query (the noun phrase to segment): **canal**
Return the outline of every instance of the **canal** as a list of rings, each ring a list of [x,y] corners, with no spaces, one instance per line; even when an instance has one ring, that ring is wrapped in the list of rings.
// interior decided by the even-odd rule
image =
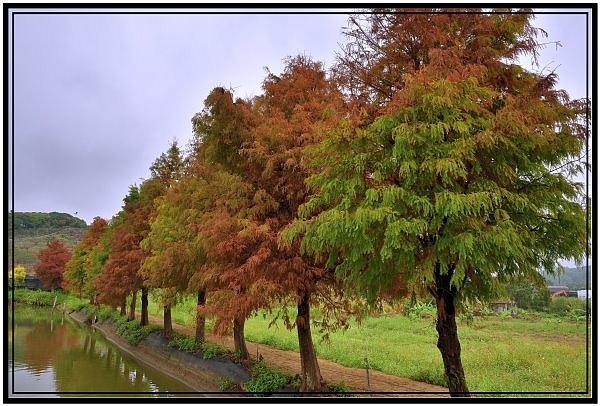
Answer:
[[[158,370],[139,363],[104,338],[101,333],[90,327],[82,325],[58,310],[17,304],[8,309],[9,316],[8,327],[8,397],[16,397],[133,396],[168,397],[192,391],[188,386],[162,373]]]

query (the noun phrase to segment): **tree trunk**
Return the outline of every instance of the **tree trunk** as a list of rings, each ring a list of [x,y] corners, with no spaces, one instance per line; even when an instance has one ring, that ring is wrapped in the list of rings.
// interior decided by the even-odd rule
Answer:
[[[126,301],[126,297],[124,294],[120,308],[120,315],[122,316],[126,315],[126,308],[127,306]]]
[[[239,355],[240,360],[249,360],[249,353],[245,342],[244,331],[245,319],[242,318],[240,319],[235,318],[233,322],[234,349],[235,353]]]
[[[149,324],[148,307],[148,288],[144,287],[142,288],[141,305],[141,317],[140,324],[141,326],[145,326]]]
[[[131,297],[131,301],[129,310],[129,314],[127,320],[130,321],[135,319],[135,315],[137,296],[137,291],[133,291]]]
[[[201,343],[205,341],[205,317],[200,315],[197,309],[196,325],[195,338],[196,343]],[[199,290],[197,294],[197,306],[199,307],[205,305],[206,301],[206,290]]]
[[[163,335],[168,339],[172,338],[173,330],[172,321],[171,310],[171,306],[169,305],[164,305],[163,310]]]
[[[303,292],[297,305],[298,312],[296,320],[298,339],[300,352],[301,366],[301,378],[302,380],[300,390],[302,392],[318,392],[322,390],[323,386],[323,382],[312,339],[310,327],[310,306],[309,302],[310,294],[307,292]]]
[[[431,291],[436,300],[437,310],[437,314],[436,329],[438,333],[438,337],[437,346],[441,353],[450,394],[453,397],[470,397],[466,382],[461,359],[461,349],[456,325],[455,300],[458,290],[456,286],[451,285],[451,280],[454,270],[453,266],[449,268],[447,274],[441,274],[440,269],[440,264],[437,262],[435,272],[435,289]]]

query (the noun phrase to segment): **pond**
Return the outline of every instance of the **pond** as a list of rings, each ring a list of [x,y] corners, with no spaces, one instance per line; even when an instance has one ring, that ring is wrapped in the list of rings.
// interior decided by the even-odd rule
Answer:
[[[82,325],[58,310],[16,304],[8,309],[9,316],[8,327],[8,394],[9,398],[18,397],[141,396],[163,397],[192,392],[188,386],[162,373],[158,370],[139,363],[103,337],[101,333],[90,327]]]

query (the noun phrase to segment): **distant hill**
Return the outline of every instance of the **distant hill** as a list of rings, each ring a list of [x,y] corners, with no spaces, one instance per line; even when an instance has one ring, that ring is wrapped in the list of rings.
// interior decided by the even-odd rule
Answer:
[[[586,266],[571,268],[565,268],[564,273],[559,276],[553,277],[544,274],[544,276],[549,286],[567,286],[571,290],[586,289],[586,277],[588,282],[588,286],[591,290],[591,282],[592,270],[590,266],[588,272],[586,272]]]
[[[86,221],[65,213],[52,212],[48,213],[36,212],[15,212],[8,215],[8,231],[9,241],[8,254],[9,270],[12,265],[12,244],[14,239],[14,263],[24,265],[29,274],[38,260],[37,255],[52,239],[59,239],[71,250],[81,239],[87,228]],[[13,235],[13,223],[14,225],[14,236]]]

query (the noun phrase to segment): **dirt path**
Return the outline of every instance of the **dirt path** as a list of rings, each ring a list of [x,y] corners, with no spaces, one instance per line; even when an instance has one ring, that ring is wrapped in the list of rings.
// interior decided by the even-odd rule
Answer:
[[[394,392],[387,396],[432,397],[447,397],[448,389],[443,387],[416,381],[409,379],[386,374],[377,371],[369,370],[370,392]],[[346,367],[324,359],[319,359],[321,374],[324,380],[331,383],[344,382],[354,392],[369,392],[365,369]],[[248,349],[252,355],[260,354],[268,365],[283,372],[293,375],[300,373],[300,357],[298,352],[281,350],[268,346],[247,341]],[[207,341],[214,342],[230,349],[234,348],[232,337],[222,337],[207,333],[206,337]],[[191,327],[173,323],[174,330],[183,334],[194,336],[196,331]],[[150,316],[150,323],[162,325],[162,318]]]

